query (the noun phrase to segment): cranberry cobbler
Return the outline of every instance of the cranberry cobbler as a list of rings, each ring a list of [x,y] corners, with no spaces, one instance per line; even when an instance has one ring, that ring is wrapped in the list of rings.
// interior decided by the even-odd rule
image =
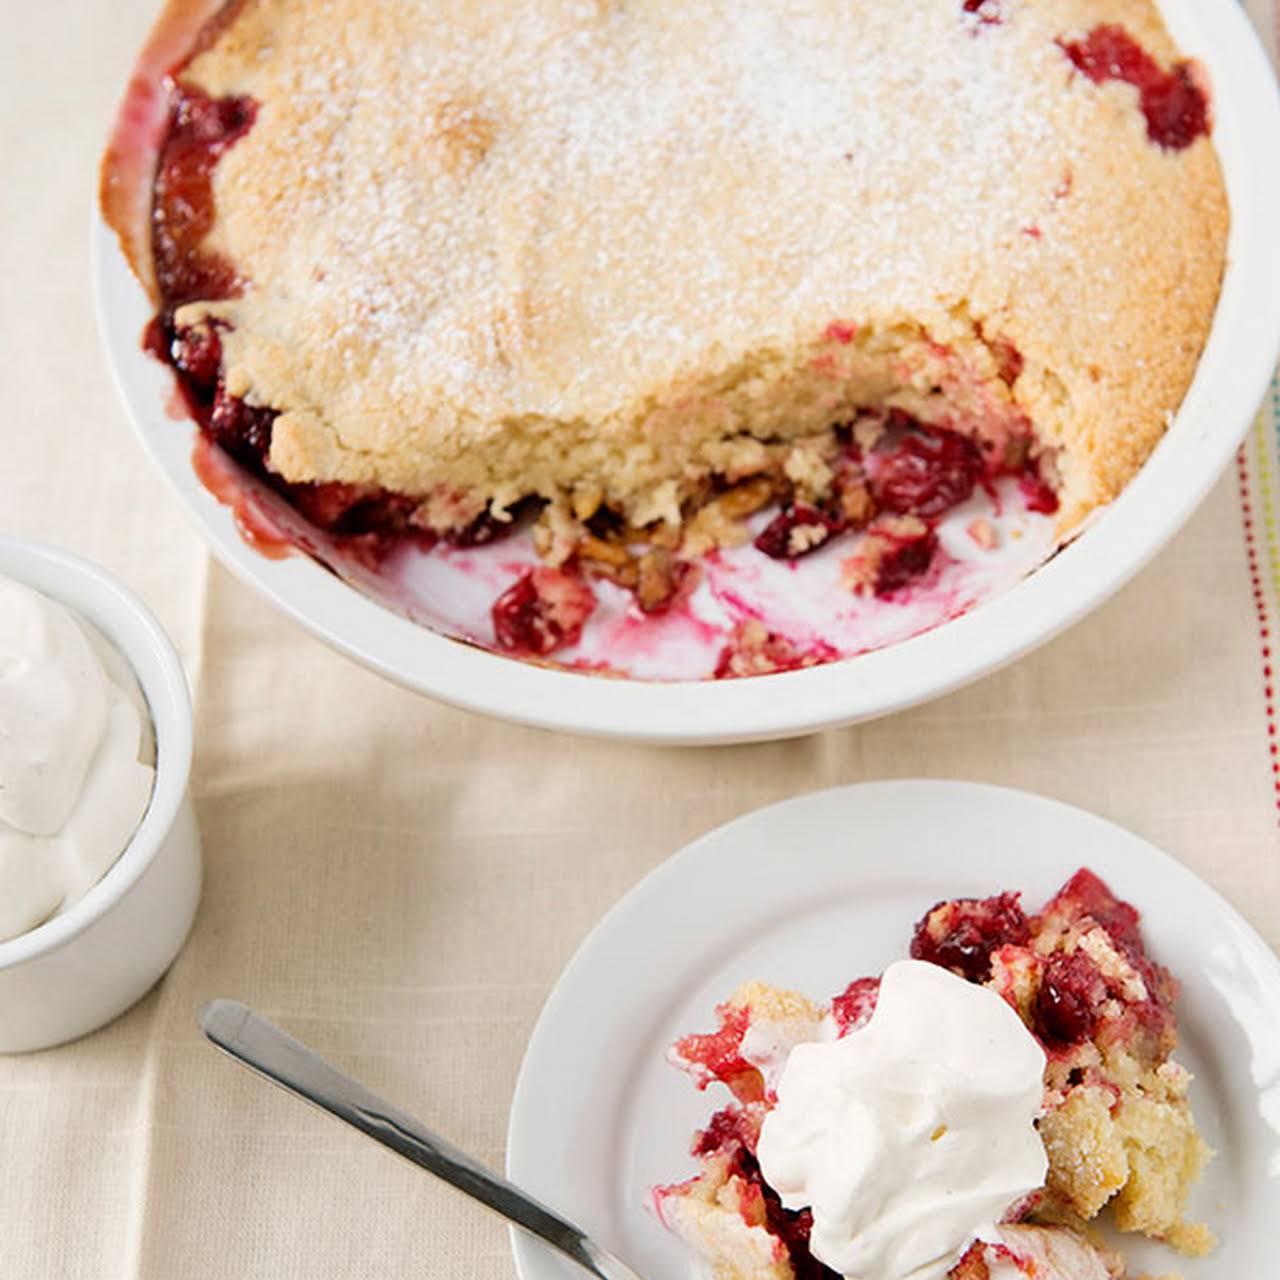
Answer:
[[[1147,953],[1137,911],[1083,868],[1036,914],[1026,914],[1016,893],[940,902],[921,918],[910,941],[910,955],[996,993],[1010,1006],[1044,1052],[1043,1103],[1037,1126],[1049,1168],[1043,1187],[1014,1204],[989,1238],[975,1239],[948,1273],[952,1280],[1106,1280],[1123,1274],[1123,1261],[1100,1244],[1088,1225],[1105,1210],[1116,1229],[1157,1239],[1186,1254],[1205,1254],[1214,1244],[1209,1230],[1184,1218],[1187,1197],[1210,1153],[1198,1133],[1188,1101],[1189,1074],[1171,1057],[1177,1044],[1176,979]],[[787,1208],[763,1174],[759,1154],[762,1126],[779,1103],[779,1082],[794,1047],[851,1037],[866,1030],[877,1008],[881,979],[862,976],[823,1006],[795,993],[748,982],[717,1010],[719,1025],[712,1033],[688,1036],[674,1044],[670,1057],[702,1089],[727,1089],[730,1098],[692,1142],[700,1171],[688,1181],[654,1189],[652,1202],[661,1221],[703,1256],[718,1280],[821,1280],[836,1275],[809,1252],[813,1218],[809,1209]]]
[[[1191,380],[1217,301],[1228,223],[1207,83],[1171,41],[1151,0],[896,0],[895,4],[675,3],[670,0],[492,0],[442,7],[401,0],[232,0],[194,30],[157,91],[165,101],[145,228],[135,225],[114,152],[103,171],[103,207],[157,308],[150,348],[173,367],[202,434],[345,551],[372,566],[404,545],[474,547],[530,526],[545,569],[523,573],[492,606],[493,643],[538,658],[573,645],[603,579],[632,593],[639,613],[660,616],[695,590],[703,557],[737,545],[790,564],[832,546],[842,558],[839,591],[892,603],[943,567],[938,523],[977,494],[1019,489],[1027,510],[1054,518],[1059,541],[1123,488],[1160,438]],[[716,674],[733,677],[830,660],[833,650],[754,635],[727,645]],[[217,7],[173,2],[162,25]],[[990,524],[974,521],[974,542],[991,546]]]

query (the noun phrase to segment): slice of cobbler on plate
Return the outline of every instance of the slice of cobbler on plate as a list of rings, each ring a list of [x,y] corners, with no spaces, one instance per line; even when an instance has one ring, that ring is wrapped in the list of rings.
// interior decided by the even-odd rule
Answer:
[[[921,918],[910,941],[910,960],[896,962],[880,977],[860,977],[825,1005],[753,981],[718,1008],[718,1028],[678,1040],[669,1056],[701,1089],[726,1088],[732,1097],[694,1138],[695,1177],[652,1190],[652,1206],[662,1222],[695,1250],[717,1280],[825,1280],[842,1274],[864,1280],[1111,1280],[1124,1275],[1123,1260],[1099,1242],[1094,1224],[1102,1214],[1121,1233],[1139,1233],[1190,1256],[1208,1253],[1215,1243],[1209,1229],[1184,1217],[1188,1195],[1210,1155],[1191,1114],[1188,1072],[1175,1061],[1177,980],[1146,952],[1136,910],[1083,868],[1035,915],[1025,914],[1017,894],[940,902]]]

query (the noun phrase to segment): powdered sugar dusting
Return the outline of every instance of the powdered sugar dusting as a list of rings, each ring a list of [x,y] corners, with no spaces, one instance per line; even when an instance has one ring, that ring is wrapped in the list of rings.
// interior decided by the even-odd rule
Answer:
[[[800,316],[847,314],[851,297],[873,298],[881,313],[925,315],[939,310],[938,281],[965,279],[1043,214],[1043,196],[1060,177],[1064,136],[1050,109],[1070,70],[1029,7],[1012,2],[978,40],[955,0],[844,7],[814,0],[786,5],[560,3],[441,5],[428,15],[412,0],[303,5],[267,0],[239,24],[260,45],[248,62],[206,54],[192,70],[216,92],[231,82],[264,101],[259,125],[218,171],[219,235],[253,282],[247,304],[295,362],[299,403],[308,403],[308,372],[337,357],[353,367],[327,414],[334,421],[376,422],[444,403],[457,415],[595,416],[688,370],[723,364],[772,336],[782,347]],[[275,219],[265,243],[258,218],[265,203]],[[308,8],[341,22],[309,21]]]

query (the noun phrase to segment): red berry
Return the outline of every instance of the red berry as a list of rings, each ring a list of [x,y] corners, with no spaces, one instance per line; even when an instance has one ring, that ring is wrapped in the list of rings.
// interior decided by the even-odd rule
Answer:
[[[203,399],[213,395],[221,368],[221,343],[216,329],[211,323],[177,329],[170,345],[170,357],[177,370],[186,377],[193,392]]]
[[[576,643],[587,620],[596,607],[596,598],[590,587],[575,574],[559,569],[540,567],[526,573],[498,598],[491,610],[495,637],[499,646],[510,652],[534,656],[544,656],[560,648]]]
[[[798,503],[783,509],[755,539],[754,546],[770,558],[794,560],[815,551],[845,527],[843,519],[806,504]]]
[[[1020,906],[1018,894],[1005,893],[988,899],[959,899],[939,903],[917,924],[910,947],[911,956],[949,969],[974,982],[984,982],[990,977],[992,953],[1004,945],[1025,945],[1030,935],[1028,921]]]
[[[1028,511],[1048,515],[1056,513],[1060,505],[1058,495],[1050,485],[1046,483],[1038,471],[1029,468],[1020,475],[1018,483]]]
[[[1035,1029],[1040,1038],[1051,1043],[1076,1044],[1092,1037],[1096,1021],[1095,1007],[1107,996],[1106,985],[1093,962],[1080,951],[1069,955],[1053,955],[1050,959],[1036,999],[1035,1014]]]
[[[940,516],[969,497],[983,471],[982,457],[973,442],[951,431],[915,425],[877,453],[873,465],[868,467],[870,487],[878,508],[901,514],[914,514],[929,518]]]
[[[1095,83],[1119,80],[1137,87],[1150,141],[1167,149],[1183,149],[1210,131],[1209,104],[1186,62],[1176,63],[1167,71],[1122,27],[1114,24],[1102,24],[1092,29],[1083,40],[1057,42],[1077,69]]]
[[[223,386],[218,385],[209,419],[209,431],[216,443],[244,464],[255,467],[264,466],[270,448],[272,428],[277,411],[268,407],[250,406],[243,398],[227,395]]]
[[[884,551],[878,563],[874,585],[874,594],[880,598],[888,597],[926,573],[939,549],[938,537],[934,529],[928,528],[915,538],[898,538]]]
[[[875,976],[853,980],[842,994],[832,1000],[832,1014],[841,1036],[858,1029],[868,1022],[875,1010],[879,995],[880,979]]]

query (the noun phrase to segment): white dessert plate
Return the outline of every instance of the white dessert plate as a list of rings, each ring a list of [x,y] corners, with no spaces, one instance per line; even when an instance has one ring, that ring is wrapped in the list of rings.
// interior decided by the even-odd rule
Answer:
[[[622,592],[604,588],[590,645],[576,656],[582,671],[516,661],[449,637],[449,632],[485,638],[495,581],[510,582],[528,551],[426,558],[421,570],[389,584],[356,579],[361,590],[304,554],[271,559],[243,541],[232,512],[210,495],[192,468],[193,424],[173,419],[173,377],[139,345],[152,308],[100,218],[93,227],[94,269],[104,342],[124,400],[144,445],[221,561],[328,644],[402,685],[473,710],[557,729],[651,741],[706,743],[783,737],[882,715],[945,693],[1014,659],[1084,616],[1139,570],[1178,530],[1220,475],[1255,413],[1280,350],[1280,238],[1274,234],[1275,209],[1280,208],[1280,106],[1274,76],[1248,19],[1235,0],[1160,0],[1169,26],[1183,50],[1201,60],[1214,90],[1214,134],[1233,210],[1229,260],[1215,322],[1194,383],[1160,447],[1124,493],[1076,542],[1027,575],[1041,555],[1024,556],[1044,531],[1030,522],[1027,539],[1002,558],[974,558],[964,536],[943,535],[947,550],[970,560],[926,618],[913,609],[880,611],[868,619],[836,590],[838,559],[821,552],[794,574],[754,561],[762,582],[749,584],[771,621],[775,603],[805,627],[791,637],[810,650],[836,615],[856,614],[853,637],[832,635],[841,654],[881,644],[886,647],[811,669],[746,680],[644,679],[681,670],[670,625],[631,627]],[[691,632],[726,626],[722,603],[744,580],[731,556],[705,612],[700,608]],[[589,671],[604,664],[623,667],[634,677],[603,679]],[[704,651],[688,674],[708,673],[713,662]]]
[[[1141,910],[1149,950],[1182,980],[1180,1058],[1197,1076],[1191,1094],[1199,1125],[1217,1154],[1194,1197],[1190,1211],[1220,1234],[1222,1246],[1210,1259],[1189,1262],[1151,1244],[1123,1244],[1133,1274],[1179,1272],[1186,1280],[1273,1275],[1275,1222],[1280,1218],[1280,962],[1233,908],[1179,863],[1135,835],[1084,811],[1027,793],[965,783],[909,781],[857,785],[805,796],[753,813],[704,836],[654,871],[615,906],[582,945],[554,988],[530,1040],[512,1104],[507,1174],[655,1280],[694,1274],[690,1253],[643,1207],[648,1187],[691,1176],[690,1137],[729,1096],[715,1085],[704,1094],[665,1060],[666,1047],[683,1033],[715,1029],[714,1007],[746,979],[759,978],[824,1000],[906,954],[914,923],[939,899],[1021,889],[1028,908],[1037,908],[1083,864]],[[537,1242],[512,1234],[520,1280],[569,1280],[578,1273]]]

